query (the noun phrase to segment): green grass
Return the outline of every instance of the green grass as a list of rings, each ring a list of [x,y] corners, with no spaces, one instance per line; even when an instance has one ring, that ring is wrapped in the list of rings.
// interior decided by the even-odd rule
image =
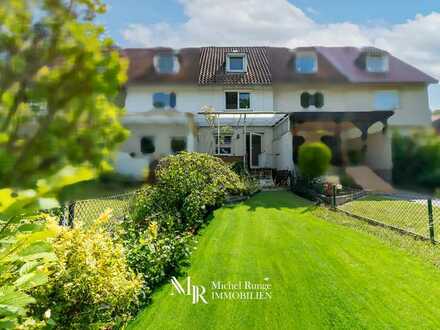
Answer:
[[[440,271],[432,265],[398,248],[394,248],[368,233],[317,217],[316,208],[288,192],[260,193],[247,202],[217,210],[210,224],[203,230],[188,272],[194,283],[206,286],[209,304],[191,304],[191,296],[171,295],[172,289],[170,284],[164,285],[153,297],[153,302],[129,325],[131,329],[309,329],[336,328],[352,329],[367,328],[440,328],[440,285]],[[264,282],[265,277],[272,286],[272,299],[246,301],[210,300],[211,281],[243,281]]]
[[[340,206],[340,208],[356,215],[362,216],[407,230],[429,238],[428,219],[428,211],[426,201],[419,201],[401,200],[375,195],[368,195],[368,196]],[[437,233],[438,235],[440,228],[440,205],[434,205],[433,210],[435,226],[438,228]],[[439,238],[437,234],[435,238]]]

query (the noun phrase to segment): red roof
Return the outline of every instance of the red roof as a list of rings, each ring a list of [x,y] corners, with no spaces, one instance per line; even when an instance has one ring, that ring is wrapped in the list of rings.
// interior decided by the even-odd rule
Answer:
[[[206,85],[218,84],[223,85],[268,85],[276,83],[414,83],[422,83],[429,84],[438,82],[437,80],[386,52],[376,48],[361,49],[352,47],[305,47],[293,49],[274,47],[204,47],[200,48],[187,48],[176,50],[169,48],[153,48],[125,49],[120,52],[130,60],[128,74],[130,83],[180,83]],[[360,63],[364,55],[373,51],[384,53],[389,55],[389,71],[385,73],[372,73],[365,70]],[[294,61],[297,51],[313,51],[317,54],[318,62],[318,72],[313,74],[302,74],[295,71]],[[153,62],[154,56],[161,53],[176,54],[180,67],[178,74],[160,74],[155,71]],[[246,73],[227,73],[225,69],[226,55],[235,51],[247,54],[248,67]]]

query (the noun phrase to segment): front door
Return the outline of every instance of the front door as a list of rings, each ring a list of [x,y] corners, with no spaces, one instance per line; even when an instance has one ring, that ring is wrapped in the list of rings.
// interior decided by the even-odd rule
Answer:
[[[261,167],[260,161],[261,157],[260,156],[262,152],[262,134],[256,133],[250,133],[249,136],[249,146],[250,144],[249,152],[249,160],[250,168],[257,168]]]

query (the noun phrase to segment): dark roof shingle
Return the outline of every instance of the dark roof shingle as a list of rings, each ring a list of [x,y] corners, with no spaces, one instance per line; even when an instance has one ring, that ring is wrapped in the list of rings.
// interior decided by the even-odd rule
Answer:
[[[204,85],[218,84],[225,85],[271,85],[272,79],[267,52],[267,47],[207,47],[201,49],[200,63],[199,84]],[[225,69],[225,65],[227,54],[236,52],[246,54],[247,58],[247,71],[244,73],[228,73]]]
[[[385,73],[370,73],[359,65],[359,60],[366,50],[353,47],[304,47],[293,49],[278,47],[204,47],[202,48],[185,48],[177,51],[170,48],[125,49],[121,51],[122,55],[129,59],[128,83],[138,83],[147,84],[168,83],[235,86],[258,85],[269,85],[277,83],[417,83],[437,84],[437,80],[414,67],[389,54],[389,71]],[[296,72],[294,68],[294,61],[297,51],[315,51],[318,59],[318,72],[313,74],[301,74]],[[177,74],[158,74],[154,68],[154,56],[163,53],[171,53],[176,54],[181,68]],[[248,65],[246,73],[226,73],[225,66],[227,54],[235,52],[247,54]]]

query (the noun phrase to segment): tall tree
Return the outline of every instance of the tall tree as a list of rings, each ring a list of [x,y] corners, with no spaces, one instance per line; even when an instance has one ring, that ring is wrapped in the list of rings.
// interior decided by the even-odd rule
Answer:
[[[105,7],[101,0],[9,0],[0,2],[0,187],[13,186],[27,187],[33,185],[39,178],[54,174],[68,164],[78,165],[87,162],[95,167],[100,166],[117,144],[125,138],[127,133],[120,124],[121,109],[113,102],[126,78],[126,61],[120,57],[118,51],[111,40],[105,36],[103,27],[93,24],[94,15],[104,13]]]

